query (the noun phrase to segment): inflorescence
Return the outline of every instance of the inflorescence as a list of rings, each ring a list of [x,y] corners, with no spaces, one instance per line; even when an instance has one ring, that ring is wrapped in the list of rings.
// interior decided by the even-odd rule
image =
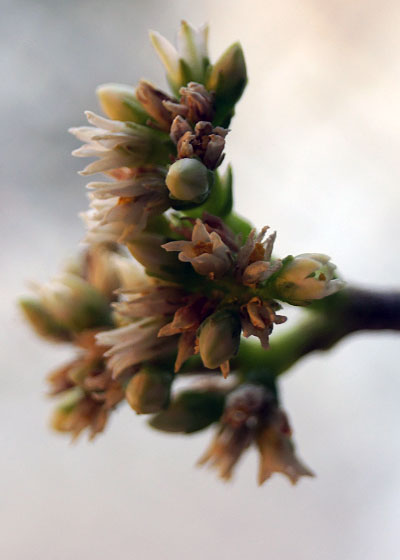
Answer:
[[[165,432],[193,433],[217,422],[217,434],[200,462],[214,465],[223,479],[230,478],[233,468],[245,449],[254,444],[260,452],[259,483],[275,472],[283,472],[294,484],[300,476],[313,474],[295,456],[288,419],[280,407],[275,380],[260,366],[257,375],[246,377],[235,362],[243,338],[256,337],[267,353],[273,327],[287,321],[281,313],[282,303],[303,306],[337,292],[345,284],[335,276],[335,267],[326,255],[309,253],[278,259],[273,254],[276,232],[270,233],[267,225],[259,233],[233,211],[232,170],[219,174],[233,113],[247,83],[246,66],[240,44],[232,44],[214,65],[209,62],[207,46],[208,27],[197,29],[182,21],[178,38],[178,50],[159,34],[152,31],[151,40],[165,68],[172,93],[168,94],[142,79],[136,88],[118,84],[105,84],[96,90],[105,118],[87,110],[88,126],[69,129],[84,144],[72,153],[76,156],[96,158],[83,169],[82,175],[104,173],[108,180],[88,183],[90,207],[83,215],[87,228],[84,250],[74,263],[69,263],[62,275],[37,290],[37,297],[21,300],[22,309],[36,332],[50,340],[75,345],[76,358],[49,375],[50,393],[61,397],[52,419],[54,429],[77,436],[86,429],[92,437],[103,430],[112,411],[125,399],[138,414],[152,414],[150,425]],[[171,390],[178,375],[191,375],[192,383],[182,391]]]

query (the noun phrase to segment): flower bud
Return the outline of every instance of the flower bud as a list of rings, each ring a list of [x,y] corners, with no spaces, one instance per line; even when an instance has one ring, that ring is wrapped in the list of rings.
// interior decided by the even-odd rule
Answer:
[[[156,89],[152,84],[142,79],[139,84],[136,90],[136,94],[137,98],[148,113],[159,125],[162,129],[169,132],[172,120],[172,115],[164,106],[163,102],[172,100],[171,98],[160,90]]]
[[[19,303],[21,309],[25,317],[29,322],[37,334],[50,340],[62,342],[70,340],[70,335],[67,329],[60,325],[39,301],[36,301],[32,299],[22,299]]]
[[[165,37],[154,31],[150,31],[150,39],[159,57],[165,68],[167,75],[167,79],[173,91],[177,95],[180,87],[185,85],[191,81],[195,81],[203,83],[209,64],[207,50],[208,27],[204,26],[196,29],[186,22],[182,21],[178,36],[178,51]]]
[[[136,98],[134,88],[124,84],[108,83],[99,86],[96,90],[97,95],[99,99],[102,110],[109,118],[115,120],[135,122],[139,124],[146,124],[149,116]]]
[[[181,201],[185,201],[200,204],[206,199],[210,189],[210,176],[208,170],[199,160],[192,158],[185,158],[176,161],[170,167],[166,179],[166,184],[170,192],[170,197]]]
[[[220,310],[209,317],[201,324],[199,335],[199,347],[200,355],[204,365],[209,369],[213,369],[217,368],[232,358],[237,353],[240,342],[241,325],[240,320],[237,314],[229,310]]]
[[[246,66],[243,52],[240,43],[234,43],[225,51],[217,62],[212,67],[207,83],[207,88],[215,92],[216,96],[216,114],[214,122],[218,124],[225,123],[225,117],[229,119],[233,114],[233,110],[235,105],[240,98],[243,92],[247,82],[247,77]]]
[[[178,34],[178,46],[180,55],[184,62],[185,70],[189,75],[191,81],[195,81],[202,83],[204,79],[206,69],[208,65],[207,40],[208,36],[208,27],[204,26],[197,29],[192,26],[187,21],[182,21]]]
[[[166,432],[175,433],[192,433],[203,429],[219,419],[223,413],[224,401],[224,393],[216,391],[199,391],[189,390],[183,392],[176,397],[170,405],[168,409],[161,412],[151,419],[149,423],[153,428]]]
[[[285,260],[284,265],[275,279],[274,284],[276,291],[276,297],[293,305],[305,305],[316,299],[321,299],[334,293],[343,288],[345,284],[342,280],[334,278],[334,271],[337,267],[331,262],[329,256],[322,254],[306,253]]]
[[[40,288],[41,303],[52,318],[66,329],[75,332],[80,332],[86,329],[104,326],[112,326],[111,317],[109,305],[106,299],[86,281],[72,274],[64,274],[45,285]]]
[[[128,402],[132,408],[139,414],[146,414],[158,412],[168,406],[173,375],[166,371],[159,370],[153,367],[146,366],[133,376],[127,386],[125,395]]]
[[[126,243],[130,252],[133,256],[146,270],[148,274],[172,279],[179,273],[179,269],[182,269],[182,264],[178,262],[174,255],[166,252],[161,245],[166,242],[166,237],[156,234],[148,233],[144,233]]]

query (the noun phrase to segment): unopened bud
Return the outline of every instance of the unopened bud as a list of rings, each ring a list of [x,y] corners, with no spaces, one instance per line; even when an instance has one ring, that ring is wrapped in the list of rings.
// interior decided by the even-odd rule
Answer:
[[[200,204],[206,199],[210,189],[210,175],[207,169],[199,160],[192,158],[185,158],[176,161],[170,167],[166,179],[166,184],[170,192],[171,197],[178,200],[191,202]]]
[[[240,43],[233,43],[222,55],[219,59],[212,67],[207,83],[207,88],[215,92],[216,96],[216,114],[214,122],[225,125],[225,119],[230,118],[233,114],[233,110],[235,105],[240,98],[243,92],[247,82],[247,77],[246,66],[243,52]]]
[[[117,120],[135,122],[139,124],[146,124],[149,116],[136,98],[134,88],[123,84],[110,83],[99,86],[96,91],[103,111],[110,119]]]
[[[109,305],[105,297],[96,290],[86,281],[72,274],[65,274],[42,286],[40,292],[41,302],[48,313],[61,325],[66,329],[75,332],[79,332],[86,329],[104,326],[112,326],[111,317]]]
[[[40,302],[32,299],[22,299],[19,303],[22,311],[25,317],[29,322],[37,334],[43,337],[57,342],[61,342],[70,340],[70,334],[66,328],[59,324]]]
[[[177,267],[182,268],[182,264],[178,262],[174,255],[165,251],[162,246],[168,239],[161,235],[149,233],[144,233],[127,243],[126,244],[130,252],[133,256],[146,270],[148,274],[157,276],[173,278],[178,272]]]
[[[312,254],[302,254],[295,257],[287,259],[274,282],[274,286],[276,290],[276,297],[293,305],[305,305],[309,303],[313,300],[320,299],[333,294],[343,288],[345,284],[342,280],[333,278],[336,267],[327,255],[310,253]]]
[[[128,402],[132,408],[139,414],[146,414],[158,412],[168,406],[173,375],[166,371],[162,371],[150,366],[145,366],[137,373],[131,379],[127,386],[125,395]]]
[[[170,405],[167,410],[161,412],[151,419],[149,423],[152,427],[165,432],[178,433],[192,433],[203,429],[219,419],[223,413],[224,401],[224,393],[216,391],[200,391],[188,390],[178,395]]]
[[[163,103],[165,101],[173,101],[170,97],[161,91],[157,89],[151,84],[145,80],[141,80],[136,90],[136,94],[137,98],[150,116],[158,123],[163,130],[169,131],[172,120],[172,115],[165,107]]]
[[[222,310],[216,312],[205,320],[200,327],[199,342],[199,347],[200,355],[204,365],[210,369],[215,369],[231,359],[237,352],[240,344],[241,324],[237,314],[229,310]]]

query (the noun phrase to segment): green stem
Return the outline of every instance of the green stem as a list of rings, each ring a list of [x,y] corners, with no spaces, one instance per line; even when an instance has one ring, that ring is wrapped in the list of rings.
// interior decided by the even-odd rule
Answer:
[[[400,330],[400,292],[386,292],[382,293],[356,288],[347,288],[341,292],[314,304],[310,309],[308,316],[304,321],[283,335],[276,337],[272,336],[271,347],[267,350],[262,349],[260,345],[252,341],[242,341],[240,350],[232,365],[245,375],[249,372],[256,370],[264,370],[267,376],[278,376],[287,370],[302,357],[317,350],[327,350],[343,338],[353,332],[369,330]]]

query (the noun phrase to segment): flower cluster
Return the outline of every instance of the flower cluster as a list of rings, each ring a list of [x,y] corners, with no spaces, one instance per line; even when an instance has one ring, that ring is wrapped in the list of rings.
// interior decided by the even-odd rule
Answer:
[[[144,79],[135,87],[118,84],[104,84],[96,90],[105,118],[87,110],[88,126],[69,129],[84,145],[73,152],[75,156],[97,158],[84,168],[81,175],[104,173],[108,179],[88,183],[90,207],[82,216],[87,226],[85,255],[49,285],[39,288],[36,299],[22,300],[22,310],[37,332],[48,339],[75,344],[78,353],[74,360],[55,371],[49,378],[51,394],[63,396],[53,418],[53,427],[76,436],[87,427],[91,436],[102,431],[113,407],[125,399],[138,414],[153,414],[149,424],[163,431],[190,433],[218,422],[217,436],[200,462],[214,465],[224,479],[229,478],[242,453],[253,443],[260,451],[260,484],[274,472],[284,473],[294,484],[301,476],[313,474],[295,457],[288,420],[279,405],[275,381],[261,364],[255,364],[250,377],[239,367],[244,338],[258,338],[262,348],[268,352],[273,327],[287,321],[279,312],[284,304],[304,306],[337,292],[344,284],[335,274],[335,267],[326,255],[308,253],[281,259],[273,255],[276,233],[269,233],[267,225],[258,232],[233,211],[231,169],[220,175],[231,120],[248,78],[242,50],[238,42],[229,47],[216,63],[210,64],[207,46],[208,28],[196,29],[182,21],[176,48],[158,33],[151,32],[151,40],[166,70],[172,94],[165,93]],[[177,393],[172,385],[178,374],[204,373],[206,381]],[[139,273],[133,264],[134,258],[143,267]]]

